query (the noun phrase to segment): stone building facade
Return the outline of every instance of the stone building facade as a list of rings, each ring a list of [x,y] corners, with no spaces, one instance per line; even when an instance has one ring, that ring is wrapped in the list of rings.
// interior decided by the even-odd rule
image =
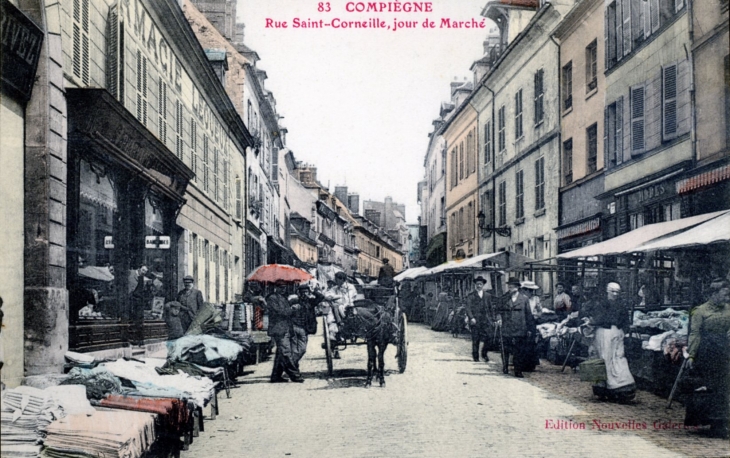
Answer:
[[[509,250],[534,259],[550,258],[556,254],[555,228],[559,225],[558,214],[558,191],[560,184],[560,104],[558,86],[559,53],[557,44],[550,37],[571,5],[546,3],[534,15],[523,31],[507,47],[481,82],[472,102],[479,114],[478,130],[481,134],[480,144],[483,154],[479,155],[479,202],[486,229],[480,232],[481,252],[488,253],[503,250]],[[492,12],[491,5],[501,8],[498,2],[489,2],[485,14],[489,17]],[[548,280],[538,277],[536,281],[545,289]]]
[[[560,98],[561,128],[560,213],[557,233],[558,253],[601,240],[601,221],[602,209],[598,200],[594,198],[603,191],[604,149],[604,94],[606,85],[604,71],[604,9],[602,0],[589,0],[578,3],[566,16],[554,34],[560,44]]]

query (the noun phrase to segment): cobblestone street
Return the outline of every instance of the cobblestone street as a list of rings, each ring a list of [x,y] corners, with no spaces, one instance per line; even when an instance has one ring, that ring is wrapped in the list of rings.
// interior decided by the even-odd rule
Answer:
[[[492,354],[492,363],[471,362],[469,340],[431,331],[421,325],[411,325],[407,371],[403,374],[397,373],[394,347],[386,351],[387,387],[364,389],[366,350],[364,346],[348,348],[335,363],[335,378],[327,380],[320,335],[310,339],[308,352],[301,364],[306,383],[269,384],[271,360],[253,367],[253,372],[241,378],[230,399],[221,398],[221,416],[210,422],[183,457],[236,456],[363,457],[478,456],[498,451],[507,456],[724,456],[728,454],[727,442],[699,437],[696,433],[655,431],[653,421],[681,422],[684,410],[680,404],[666,415],[663,400],[641,391],[634,406],[620,406],[594,401],[590,395],[590,385],[579,381],[575,374],[560,374],[560,367],[542,366],[522,380],[501,374],[498,354]],[[624,422],[623,428],[598,430],[594,426],[594,419],[607,426],[615,421]],[[586,430],[552,429],[547,426],[566,425],[585,425]],[[626,429],[641,422],[647,423],[647,431],[635,431]]]

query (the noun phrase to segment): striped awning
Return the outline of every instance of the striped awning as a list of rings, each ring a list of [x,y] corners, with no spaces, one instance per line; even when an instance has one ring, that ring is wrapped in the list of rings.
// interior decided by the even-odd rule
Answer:
[[[583,234],[594,231],[600,228],[600,217],[586,221],[565,228],[557,229],[557,235],[558,239],[563,239]]]
[[[719,168],[714,169],[686,179],[681,180],[676,183],[676,190],[677,194],[680,194],[688,192],[725,180],[730,179],[730,164]]]

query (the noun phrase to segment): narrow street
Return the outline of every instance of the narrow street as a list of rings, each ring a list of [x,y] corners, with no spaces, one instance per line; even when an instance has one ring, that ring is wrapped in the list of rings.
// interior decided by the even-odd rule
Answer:
[[[249,368],[251,372],[241,378],[230,399],[221,398],[221,416],[206,423],[205,430],[182,456],[186,458],[220,456],[423,457],[479,456],[498,450],[508,456],[681,456],[685,455],[722,456],[727,454],[726,443],[682,431],[657,431],[652,421],[681,421],[684,409],[680,406],[670,411],[672,417],[665,418],[663,409],[658,412],[651,394],[640,392],[634,406],[618,406],[591,400],[589,384],[580,382],[574,374],[560,374],[560,367],[542,366],[522,380],[501,374],[498,354],[493,353],[489,364],[471,362],[469,340],[435,332],[421,325],[411,325],[407,371],[403,375],[397,372],[393,347],[386,351],[386,387],[365,389],[366,347],[348,348],[335,363],[335,378],[327,380],[321,335],[310,339],[308,352],[301,364],[306,383],[269,384],[271,360]],[[594,419],[602,423],[625,422],[619,430],[598,430],[593,425]],[[575,425],[585,424],[585,430],[553,429],[547,427],[571,422]],[[648,422],[646,431],[630,431],[629,420]],[[548,387],[561,382],[572,384],[572,388],[563,385],[561,395]]]

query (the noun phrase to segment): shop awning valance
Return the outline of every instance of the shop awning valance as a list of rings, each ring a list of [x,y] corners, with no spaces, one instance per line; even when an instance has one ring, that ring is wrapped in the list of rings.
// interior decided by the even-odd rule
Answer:
[[[469,258],[449,261],[427,270],[415,274],[410,278],[417,278],[435,274],[484,269],[484,268],[491,267],[502,269],[514,268],[523,266],[529,262],[534,262],[535,260],[525,256],[509,251],[500,251],[500,252],[484,254]]]
[[[571,259],[605,255],[614,255],[630,253],[640,251],[640,247],[647,243],[664,236],[671,235],[684,231],[726,213],[726,211],[721,211],[665,222],[647,225],[616,237],[602,242],[584,247],[558,255],[557,258],[567,259]]]
[[[637,251],[646,251],[667,250],[705,245],[718,242],[726,242],[730,241],[730,210],[715,218],[709,220],[699,225],[675,235],[671,235],[653,240],[641,246]]]

